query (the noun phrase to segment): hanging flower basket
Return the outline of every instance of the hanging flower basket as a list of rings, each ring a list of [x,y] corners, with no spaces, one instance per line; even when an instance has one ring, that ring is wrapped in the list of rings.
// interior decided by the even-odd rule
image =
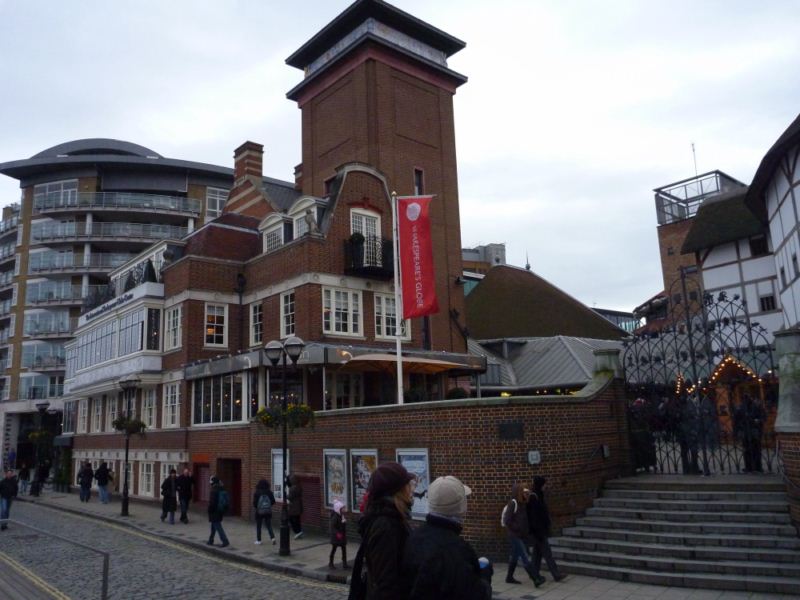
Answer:
[[[41,443],[45,442],[51,438],[51,433],[46,430],[37,430],[29,432],[28,436],[28,440],[33,443]]]
[[[112,422],[112,425],[116,431],[122,432],[128,435],[139,434],[143,435],[147,425],[139,419],[135,418],[129,418],[124,416],[120,416]]]
[[[289,431],[301,428],[309,427],[313,428],[315,423],[315,418],[314,411],[306,405],[300,404],[289,404],[285,413],[280,407],[262,407],[254,417],[254,421],[270,429],[279,429],[285,422]]]

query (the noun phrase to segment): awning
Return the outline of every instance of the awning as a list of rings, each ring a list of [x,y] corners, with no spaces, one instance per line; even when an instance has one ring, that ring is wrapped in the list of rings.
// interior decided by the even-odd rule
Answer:
[[[390,373],[396,373],[396,367],[397,359],[396,355],[385,353],[374,353],[355,356],[338,368],[338,372],[359,372],[368,371]],[[466,365],[441,360],[418,357],[402,356],[403,371],[409,373],[433,374],[451,370],[470,368]]]

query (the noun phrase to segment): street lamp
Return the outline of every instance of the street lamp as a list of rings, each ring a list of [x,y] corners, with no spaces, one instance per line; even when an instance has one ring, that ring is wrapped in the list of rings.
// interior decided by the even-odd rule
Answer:
[[[121,516],[125,517],[129,516],[129,449],[130,431],[127,427],[124,432],[125,436],[124,478],[122,500]],[[125,412],[123,416],[127,418],[129,415],[128,410],[130,402],[130,395],[135,393],[139,383],[138,378],[125,378],[118,382],[119,387],[123,390],[123,399]]]
[[[290,552],[288,510],[286,492],[287,439],[287,382],[286,378],[287,370],[287,355],[292,362],[292,366],[296,365],[305,345],[302,339],[292,335],[282,343],[274,340],[267,343],[264,348],[264,353],[273,366],[277,366],[280,360],[282,364],[282,411],[283,415],[282,424],[282,482],[283,500],[281,512],[279,556],[288,556]]]
[[[36,470],[36,477],[38,481],[39,474],[43,472],[42,471],[40,462],[41,460],[40,452],[43,439],[42,434],[44,427],[44,415],[50,405],[49,400],[35,403],[38,413],[38,424],[39,436],[37,439],[35,448]],[[40,481],[40,490],[43,486],[45,481]]]

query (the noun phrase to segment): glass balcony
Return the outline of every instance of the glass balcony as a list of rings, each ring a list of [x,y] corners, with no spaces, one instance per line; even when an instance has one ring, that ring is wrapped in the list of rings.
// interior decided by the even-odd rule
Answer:
[[[91,224],[83,223],[51,223],[32,226],[31,235],[33,243],[39,242],[70,239],[103,238],[136,238],[152,240],[161,239],[182,239],[188,232],[187,227],[159,224],[105,222],[96,222]]]
[[[47,370],[51,369],[62,370],[65,368],[65,359],[64,355],[56,355],[38,354],[34,355],[28,354],[23,354],[21,367],[30,368],[34,370]]]
[[[14,275],[13,271],[7,271],[0,274],[0,287],[4,287],[12,284],[13,282]]]
[[[133,254],[99,253],[85,256],[52,252],[30,254],[29,267],[30,273],[75,271],[113,269],[123,264],[132,258]]]
[[[40,399],[59,397],[63,396],[63,384],[57,384],[35,385],[23,386],[22,382],[26,381],[25,379],[21,380],[21,385],[19,394],[21,399],[27,399],[31,400]],[[1,394],[3,390],[1,388],[0,393]]]
[[[199,215],[201,211],[201,201],[196,199],[163,195],[122,192],[105,192],[69,194],[56,193],[37,196],[34,200],[34,209],[41,212],[80,209],[130,209],[180,212],[195,215]]]
[[[32,337],[55,336],[69,335],[77,326],[78,318],[69,318],[68,316],[36,315],[26,317],[24,325],[24,335]]]
[[[0,316],[4,316],[10,314],[13,305],[10,299],[4,301],[0,301]]]
[[[0,345],[7,345],[11,336],[11,331],[9,327],[4,328],[0,330]]]
[[[3,261],[7,259],[15,257],[16,253],[15,248],[15,244],[7,244],[0,247],[0,261]]]
[[[10,388],[7,386],[3,386],[5,387],[0,387],[0,401],[8,401],[10,397]],[[5,381],[8,382],[7,378]]]
[[[19,216],[15,216],[5,220],[0,221],[0,236],[14,229],[16,229],[20,221]]]
[[[50,303],[57,304],[61,303],[72,304],[79,304],[83,302],[84,295],[82,286],[78,285],[51,283],[43,284],[30,284],[27,289],[26,294],[26,304],[37,304]],[[88,286],[90,294],[93,288],[106,287],[104,286]]]

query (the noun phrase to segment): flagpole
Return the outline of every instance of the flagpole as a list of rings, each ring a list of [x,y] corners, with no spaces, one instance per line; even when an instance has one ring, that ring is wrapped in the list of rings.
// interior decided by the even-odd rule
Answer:
[[[394,281],[395,317],[395,332],[397,368],[397,404],[403,404],[403,379],[401,338],[402,334],[401,330],[403,309],[402,300],[402,294],[400,281],[399,238],[399,222],[397,196],[396,192],[392,191],[391,196],[393,228],[393,239]]]

